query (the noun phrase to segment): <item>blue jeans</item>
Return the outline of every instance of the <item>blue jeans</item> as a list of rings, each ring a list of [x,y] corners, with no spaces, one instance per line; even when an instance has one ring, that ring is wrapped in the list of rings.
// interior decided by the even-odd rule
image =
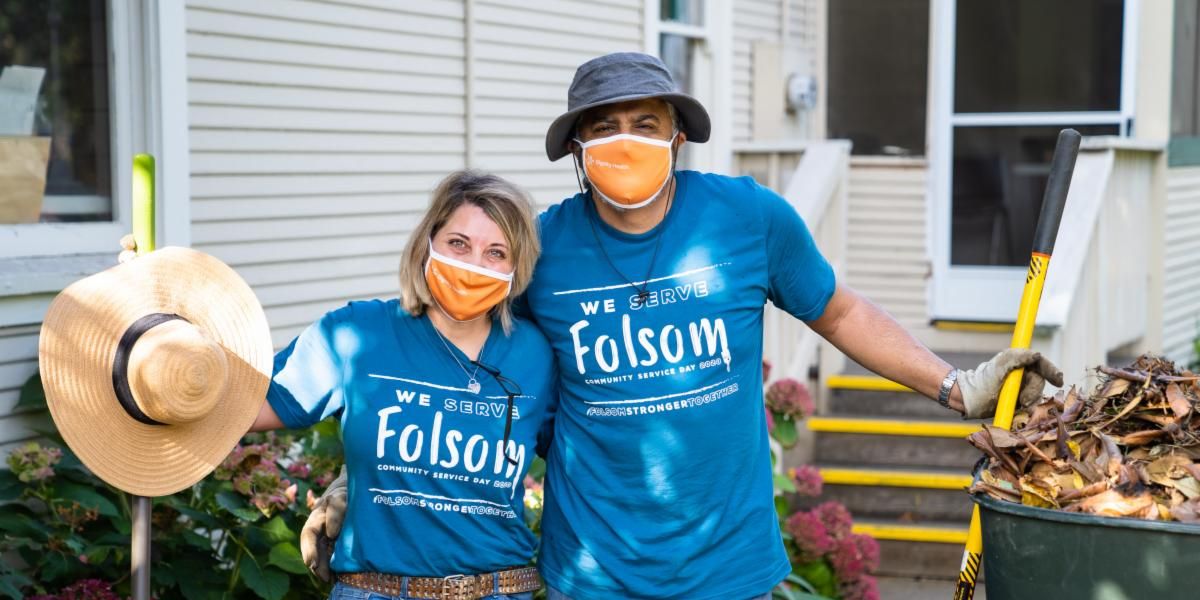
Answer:
[[[390,596],[336,582],[331,593],[330,600],[409,600],[417,598],[406,594],[395,596]],[[532,600],[532,592],[515,594],[505,594],[495,593],[482,600]]]
[[[571,597],[551,587],[547,586],[546,588],[547,594],[547,600],[572,600]],[[771,600],[771,593],[768,593],[748,599],[750,600]]]

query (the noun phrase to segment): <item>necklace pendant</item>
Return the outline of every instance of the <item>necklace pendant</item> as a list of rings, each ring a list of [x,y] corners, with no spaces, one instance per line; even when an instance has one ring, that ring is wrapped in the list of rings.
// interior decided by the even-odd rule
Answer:
[[[467,388],[470,393],[474,394],[478,394],[481,389],[481,384],[473,378],[468,382]]]

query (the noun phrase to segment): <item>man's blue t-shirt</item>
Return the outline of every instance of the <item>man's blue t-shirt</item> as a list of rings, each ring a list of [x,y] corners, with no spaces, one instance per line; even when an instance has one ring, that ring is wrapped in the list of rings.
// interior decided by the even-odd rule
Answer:
[[[578,600],[620,598],[673,598],[738,600],[767,592],[790,572],[773,505],[772,478],[761,379],[764,304],[769,300],[801,320],[820,318],[835,286],[834,275],[796,211],[782,198],[751,180],[681,171],[670,212],[657,228],[639,236],[620,232],[601,221],[589,197],[577,194],[541,216],[542,256],[526,298],[532,315],[553,346],[561,375],[554,441],[550,449],[539,564],[548,585]],[[644,280],[650,295],[641,307],[635,301]]]
[[[280,419],[290,428],[304,428],[339,412],[348,474],[348,510],[330,565],[335,572],[377,572],[414,576],[438,576],[485,573],[529,563],[537,542],[524,522],[524,478],[537,450],[544,451],[556,400],[552,353],[543,335],[530,322],[517,320],[510,337],[495,323],[478,360],[521,388],[514,402],[509,452],[518,464],[511,466],[502,452],[507,396],[497,379],[480,368],[476,377],[482,388],[476,395],[467,391],[468,377],[450,354],[451,350],[469,372],[475,368],[454,345],[444,346],[427,316],[412,317],[395,300],[355,302],[327,314],[277,354],[268,400]]]

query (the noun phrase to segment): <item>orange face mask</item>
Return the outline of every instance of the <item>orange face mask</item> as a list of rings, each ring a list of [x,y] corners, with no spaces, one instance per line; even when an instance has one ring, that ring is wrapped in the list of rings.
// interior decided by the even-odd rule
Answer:
[[[584,171],[594,190],[606,201],[619,208],[634,209],[646,206],[656,199],[668,181],[673,166],[671,141],[626,134],[619,134],[586,142],[576,141],[581,145]]]
[[[481,317],[507,297],[511,287],[512,274],[505,274],[451,258],[437,253],[430,240],[430,257],[426,264],[425,272],[426,282],[435,301],[445,314],[456,321],[470,321]]]

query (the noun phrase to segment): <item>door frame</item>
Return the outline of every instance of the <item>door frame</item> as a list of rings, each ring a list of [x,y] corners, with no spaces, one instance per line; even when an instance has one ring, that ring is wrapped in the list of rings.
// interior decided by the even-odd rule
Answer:
[[[1013,322],[1019,302],[1026,267],[974,266],[954,266],[950,264],[951,236],[953,133],[956,126],[1116,125],[1120,136],[1132,136],[1136,93],[1136,53],[1138,46],[1138,18],[1141,0],[1124,0],[1121,71],[1120,110],[1114,111],[980,113],[954,113],[954,85],[956,37],[956,0],[931,0],[930,55],[930,94],[927,137],[930,171],[928,179],[927,228],[932,276],[927,287],[927,298],[931,320],[991,322]]]

